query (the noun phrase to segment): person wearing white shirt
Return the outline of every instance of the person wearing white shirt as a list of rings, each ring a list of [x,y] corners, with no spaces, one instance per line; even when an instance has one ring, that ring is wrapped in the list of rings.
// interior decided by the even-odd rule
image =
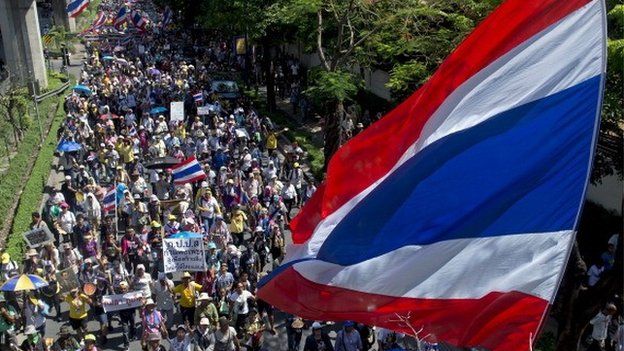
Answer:
[[[601,275],[604,271],[605,269],[603,264],[601,260],[597,260],[596,263],[591,266],[590,267],[587,273],[588,277],[588,284],[591,288],[592,287],[596,285],[600,279]]]
[[[235,328],[238,333],[242,333],[249,313],[249,307],[248,300],[251,299],[255,300],[254,295],[249,292],[250,291],[245,290],[243,284],[239,282],[236,286],[235,290],[231,293],[229,297],[230,303],[230,311],[236,314]]]
[[[608,327],[611,321],[612,316],[618,311],[615,305],[609,302],[597,315],[590,320],[590,324],[594,327],[593,328],[591,336],[593,340],[587,351],[600,351],[604,350],[605,346],[605,341],[607,337],[608,333]]]
[[[171,345],[171,351],[192,351],[192,347],[191,338],[187,333],[186,327],[182,323],[177,327],[176,334],[173,338],[169,340]]]
[[[158,277],[158,281],[154,285],[152,291],[154,295],[156,304],[156,308],[162,313],[165,318],[165,324],[168,329],[171,329],[173,325],[174,311],[174,302],[172,292],[174,285],[173,281],[167,278],[166,273],[159,272]]]

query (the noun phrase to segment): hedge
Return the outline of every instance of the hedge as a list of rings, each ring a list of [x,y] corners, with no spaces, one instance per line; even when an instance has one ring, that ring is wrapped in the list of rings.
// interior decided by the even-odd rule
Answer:
[[[33,157],[37,157],[31,175],[27,181],[19,200],[19,204],[15,214],[13,225],[6,240],[5,250],[14,258],[19,259],[24,251],[24,247],[22,233],[28,230],[32,212],[39,210],[44,188],[50,172],[53,154],[57,144],[55,132],[63,121],[64,113],[60,103],[60,98],[51,98],[46,100],[39,105],[42,126],[45,128],[49,122],[48,117],[52,111],[56,107],[51,128],[40,150],[38,149],[40,136],[38,127],[33,124],[26,132],[24,139],[18,148],[18,152],[10,162],[9,169],[0,179],[0,212],[6,215],[0,217],[0,227],[9,216],[9,210],[14,203],[15,192],[22,188],[24,175]],[[60,85],[58,78],[49,76],[51,88]]]

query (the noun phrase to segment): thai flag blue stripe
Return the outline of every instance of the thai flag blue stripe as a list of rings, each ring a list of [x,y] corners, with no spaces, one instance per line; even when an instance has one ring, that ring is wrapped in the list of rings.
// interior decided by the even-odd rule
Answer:
[[[175,169],[173,173],[174,180],[183,178],[198,172],[202,172],[201,166],[197,163],[181,171],[176,172]]]
[[[317,258],[325,261],[343,265],[355,264],[408,245],[424,245],[450,239],[497,236],[512,234],[550,232],[573,228],[578,208],[585,186],[587,164],[590,156],[596,109],[599,97],[601,77],[598,76],[555,94],[502,113],[474,127],[448,136],[430,145],[404,164],[387,178],[337,224],[320,249]]]

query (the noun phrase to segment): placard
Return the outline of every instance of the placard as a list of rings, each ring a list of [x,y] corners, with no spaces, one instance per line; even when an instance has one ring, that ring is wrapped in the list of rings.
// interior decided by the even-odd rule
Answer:
[[[36,248],[41,246],[46,243],[54,241],[53,235],[47,227],[41,227],[24,233],[23,236],[28,246],[32,248]]]
[[[69,267],[69,268],[56,272],[56,279],[62,293],[66,293],[76,288],[80,288],[80,283],[77,277],[73,267]]]
[[[209,106],[201,106],[197,107],[197,114],[200,115],[208,115],[210,112],[211,111]]]
[[[103,308],[105,312],[110,312],[134,308],[141,307],[143,303],[143,295],[141,291],[134,291],[123,294],[107,295],[103,295],[101,300]]]
[[[172,101],[170,104],[170,120],[173,121],[184,121],[184,103],[181,101]]]
[[[166,273],[178,271],[206,271],[206,265],[203,241],[203,237],[198,237],[196,238],[177,238],[173,239],[169,238],[164,239],[163,244],[164,272]]]

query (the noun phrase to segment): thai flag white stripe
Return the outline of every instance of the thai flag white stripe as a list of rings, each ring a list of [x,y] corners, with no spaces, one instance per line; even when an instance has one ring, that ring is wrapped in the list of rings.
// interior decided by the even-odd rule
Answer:
[[[565,89],[576,85],[592,77],[603,73],[604,67],[601,39],[605,37],[596,35],[596,30],[603,30],[600,1],[596,0],[591,2],[552,25],[501,57],[465,82],[443,103],[426,124],[420,137],[404,154],[389,172],[327,217],[318,224],[312,237],[305,243],[288,247],[284,263],[295,260],[315,257],[320,247],[336,225],[348,213],[389,175],[425,147],[446,136],[479,124],[499,113],[554,94]]]
[[[339,265],[318,260],[298,262],[293,265],[294,269],[307,279],[316,283],[344,288],[362,292],[398,297],[444,299],[465,299],[480,298],[494,291],[501,292],[518,291],[549,300],[556,288],[558,273],[553,267],[560,267],[565,264],[567,244],[573,235],[572,230],[549,233],[538,233],[451,240],[420,246],[406,246],[386,254],[357,264],[344,267]],[[390,284],[389,277],[395,277]]]
[[[174,168],[172,171],[173,174],[176,174],[183,171],[187,169],[198,165],[199,164],[197,160],[194,160],[194,161],[179,167],[180,168]]]

